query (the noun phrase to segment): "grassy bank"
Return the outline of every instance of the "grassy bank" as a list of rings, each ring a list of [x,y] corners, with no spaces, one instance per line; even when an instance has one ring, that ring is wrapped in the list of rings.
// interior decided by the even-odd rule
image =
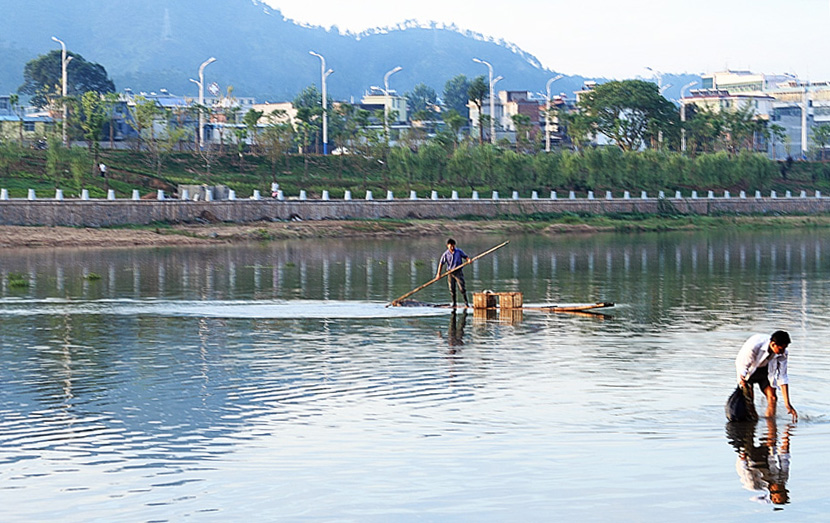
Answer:
[[[515,189],[525,198],[535,189],[544,199],[552,189],[564,194],[572,190],[584,195],[589,189],[600,195],[609,190],[620,198],[626,190],[637,196],[642,189],[655,196],[660,189],[671,195],[677,190],[688,196],[693,190],[737,193],[741,191],[822,191],[830,195],[830,164],[815,162],[773,162],[759,155],[717,153],[690,158],[676,154],[651,151],[624,153],[615,149],[599,149],[576,153],[523,155],[485,145],[478,147],[460,147],[452,152],[423,146],[418,152],[394,148],[385,161],[357,155],[349,156],[288,155],[272,158],[248,152],[242,155],[216,152],[208,159],[193,152],[177,151],[166,154],[158,164],[150,153],[127,150],[102,150],[100,160],[109,167],[109,180],[93,174],[91,158],[86,158],[88,169],[78,169],[69,164],[49,167],[48,151],[27,149],[10,159],[0,171],[0,188],[6,188],[13,198],[25,197],[29,189],[35,189],[40,197],[49,197],[59,187],[68,198],[80,194],[82,188],[88,189],[93,198],[105,197],[107,188],[113,189],[120,198],[129,197],[134,188],[147,195],[159,189],[171,192],[180,184],[224,184],[234,189],[239,197],[249,197],[255,189],[265,194],[273,181],[279,182],[286,195],[296,195],[304,189],[310,198],[320,197],[325,189],[332,198],[342,198],[347,189],[360,198],[368,189],[381,198],[390,190],[400,199],[414,190],[421,197],[428,197],[433,189],[442,197],[450,197],[454,189],[463,198],[471,196],[473,189],[486,198],[494,190],[506,196]]]

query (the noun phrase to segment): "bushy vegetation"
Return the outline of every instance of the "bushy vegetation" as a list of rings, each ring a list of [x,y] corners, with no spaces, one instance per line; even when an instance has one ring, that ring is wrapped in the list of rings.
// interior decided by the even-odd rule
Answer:
[[[82,149],[69,150],[58,147],[45,151],[19,148],[14,144],[0,144],[0,156],[8,159],[0,173],[0,187],[8,189],[11,197],[24,197],[29,188],[35,189],[40,197],[50,197],[56,188],[62,188],[67,197],[77,196],[84,187],[92,197],[105,198],[107,187],[115,190],[118,197],[128,197],[136,187],[143,195],[161,189],[169,193],[175,191],[178,184],[225,184],[234,189],[239,197],[249,197],[256,188],[264,195],[273,181],[278,182],[286,195],[296,195],[303,189],[312,197],[319,197],[325,189],[334,198],[342,198],[345,191],[350,189],[356,198],[369,189],[377,196],[391,189],[399,198],[414,190],[423,197],[433,190],[448,198],[454,189],[463,197],[469,197],[474,189],[486,197],[492,191],[518,191],[525,198],[534,190],[546,198],[550,191],[610,191],[619,196],[625,191],[674,192],[740,190],[827,190],[830,185],[830,164],[805,162],[774,162],[759,154],[717,152],[690,157],[675,153],[650,150],[633,152],[611,147],[549,153],[525,154],[487,144],[481,145],[463,142],[456,147],[430,142],[415,150],[405,147],[391,147],[385,159],[362,155],[325,156],[292,154],[284,156],[276,166],[264,155],[248,154],[242,159],[231,153],[215,156],[209,173],[205,171],[203,159],[193,152],[170,152],[158,174],[155,161],[149,153],[123,150],[102,150],[100,159],[110,167],[108,180],[92,174],[92,158]],[[5,157],[3,151],[7,146],[15,149]]]

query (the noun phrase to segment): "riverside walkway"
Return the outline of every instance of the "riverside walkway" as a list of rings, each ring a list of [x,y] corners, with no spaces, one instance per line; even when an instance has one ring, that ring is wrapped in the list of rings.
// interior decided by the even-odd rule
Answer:
[[[585,213],[590,214],[682,214],[705,215],[731,214],[754,215],[804,215],[830,213],[830,199],[819,192],[779,195],[774,192],[732,195],[728,193],[699,195],[695,192],[686,196],[676,193],[672,196],[661,194],[651,197],[644,193],[635,198],[626,193],[616,197],[607,192],[601,199],[591,192],[560,197],[554,192],[547,198],[541,198],[535,193],[529,198],[521,198],[515,193],[509,198],[500,198],[497,192],[486,198],[456,198],[438,198],[434,192],[430,198],[394,199],[390,193],[385,199],[374,199],[369,191],[362,199],[352,199],[348,192],[345,199],[329,199],[326,193],[319,199],[307,199],[304,193],[297,197],[262,198],[256,192],[252,198],[208,201],[166,198],[161,191],[152,199],[123,199],[115,199],[112,193],[105,199],[90,199],[87,194],[77,199],[65,199],[59,191],[53,199],[36,198],[31,190],[28,198],[10,198],[4,190],[0,200],[0,225],[59,226],[93,227],[148,224],[156,222],[184,223],[205,221],[239,223],[262,221],[369,219],[428,219],[474,217],[491,218],[510,215]]]

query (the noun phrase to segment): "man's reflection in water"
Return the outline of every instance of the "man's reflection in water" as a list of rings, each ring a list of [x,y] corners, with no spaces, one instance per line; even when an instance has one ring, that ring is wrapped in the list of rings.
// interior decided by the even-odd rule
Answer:
[[[775,418],[766,418],[766,432],[759,437],[759,445],[755,445],[755,433],[758,422],[731,422],[726,425],[727,437],[737,453],[736,470],[744,487],[748,490],[759,492],[752,500],[757,502],[778,505],[789,504],[789,493],[785,486],[789,476],[790,458],[790,436],[794,425],[789,423],[783,431],[779,440]]]
[[[450,348],[449,354],[456,354],[464,344],[463,339],[467,316],[466,309],[459,316],[454,309],[451,314],[451,319],[448,331],[448,344]]]

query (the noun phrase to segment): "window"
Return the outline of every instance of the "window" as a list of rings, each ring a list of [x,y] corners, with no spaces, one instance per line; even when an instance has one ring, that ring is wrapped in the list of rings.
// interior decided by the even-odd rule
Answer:
[[[35,122],[24,122],[24,123],[23,127],[25,132],[34,132],[35,130]]]

